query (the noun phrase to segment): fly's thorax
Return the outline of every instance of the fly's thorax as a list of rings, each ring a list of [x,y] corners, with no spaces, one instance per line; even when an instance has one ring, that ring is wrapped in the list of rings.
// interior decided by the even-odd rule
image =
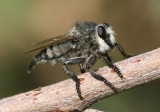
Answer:
[[[68,33],[68,35],[73,36],[77,36],[75,37],[81,38],[89,36],[95,31],[96,23],[92,22],[84,21],[80,22],[76,22],[73,26]]]
[[[104,24],[100,24],[95,27],[95,34],[96,42],[99,48],[99,51],[103,53],[104,53],[111,49],[115,46],[116,41],[115,40],[115,35],[114,37],[115,34],[113,30],[112,31],[112,27],[105,23]]]

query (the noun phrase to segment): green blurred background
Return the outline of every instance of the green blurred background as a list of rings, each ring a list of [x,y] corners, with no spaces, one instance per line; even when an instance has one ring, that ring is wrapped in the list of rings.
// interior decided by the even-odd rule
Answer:
[[[125,49],[128,53],[136,55],[158,48],[160,44],[160,1],[158,0],[88,0],[21,0],[0,0],[0,70],[0,98],[4,98],[13,95],[31,90],[36,88],[40,86],[46,86],[69,78],[64,72],[59,62],[56,66],[52,66],[49,64],[40,65],[36,67],[31,74],[27,74],[26,70],[32,58],[37,52],[34,53],[24,54],[24,51],[30,48],[31,43],[42,40],[59,35],[64,34],[68,31],[74,22],[86,20],[93,21],[97,23],[101,23],[105,22],[110,24],[114,29],[116,33],[116,38],[117,42],[121,44]],[[109,112],[160,112],[160,81],[157,80],[150,83],[113,96],[100,101],[92,106],[90,107]],[[123,59],[119,52],[115,49],[110,54],[114,61],[119,61]],[[95,67],[105,66],[102,62],[98,62]],[[72,67],[72,69],[78,73],[79,73],[77,66]]]

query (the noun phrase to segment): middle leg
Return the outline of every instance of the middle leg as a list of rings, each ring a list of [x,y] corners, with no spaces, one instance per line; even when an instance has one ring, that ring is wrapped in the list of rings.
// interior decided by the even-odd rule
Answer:
[[[102,81],[115,92],[117,92],[115,93],[119,92],[117,88],[116,88],[108,81],[102,76],[98,74],[94,71],[89,68],[94,64],[96,60],[96,56],[92,55],[88,58],[86,65],[86,68],[95,79]]]
[[[79,63],[81,73],[85,73],[85,70],[81,62],[80,65]]]
[[[97,54],[103,61],[118,74],[119,77],[123,80],[125,79],[117,66],[115,66],[112,61],[110,61],[112,59],[108,55],[107,53],[104,55],[107,56],[107,59],[100,52],[97,52]],[[109,58],[109,59],[108,59]],[[108,60],[107,59],[108,59]]]

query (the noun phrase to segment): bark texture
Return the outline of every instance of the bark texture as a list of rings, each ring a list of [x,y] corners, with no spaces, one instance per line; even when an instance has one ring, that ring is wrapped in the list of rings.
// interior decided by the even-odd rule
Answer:
[[[53,112],[75,112],[82,111],[95,102],[99,100],[110,96],[115,94],[113,91],[102,82],[95,79],[88,73],[85,73],[78,76],[81,78],[81,86],[82,96],[86,98],[83,100],[79,100],[75,87],[75,82],[70,79],[45,87],[41,87],[31,91],[23,93],[0,100],[0,112],[42,112],[46,111]],[[114,85],[114,86],[120,90],[120,92],[127,90],[135,86],[143,84],[159,78],[160,78],[160,49],[156,49],[156,50],[151,51],[122,61],[115,63],[125,77],[126,78],[124,81],[120,79],[116,73],[111,69],[106,66],[106,67],[101,68],[96,72],[103,76]],[[87,109],[86,112],[88,112]]]

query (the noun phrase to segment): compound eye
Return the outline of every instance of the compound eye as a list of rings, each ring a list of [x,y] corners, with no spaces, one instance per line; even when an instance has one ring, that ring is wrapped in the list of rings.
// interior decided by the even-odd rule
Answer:
[[[100,38],[105,39],[106,37],[106,31],[104,27],[103,26],[99,26],[97,30],[99,37],[102,37]]]

